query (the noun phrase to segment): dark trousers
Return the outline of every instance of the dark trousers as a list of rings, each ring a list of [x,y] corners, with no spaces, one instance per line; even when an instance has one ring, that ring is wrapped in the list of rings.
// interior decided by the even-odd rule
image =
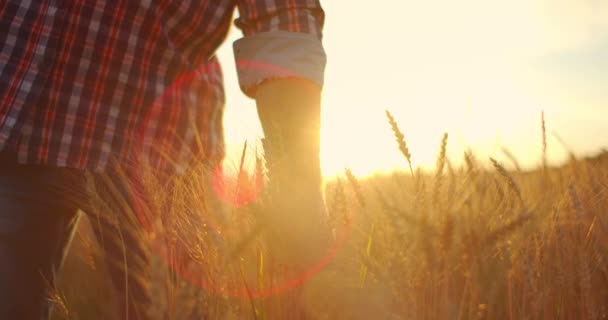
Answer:
[[[99,197],[91,197],[91,180],[112,181],[112,177],[87,174],[81,170],[55,167],[17,164],[13,153],[0,151],[0,319],[48,319],[52,304],[50,296],[54,290],[61,267],[79,218],[79,209],[88,214],[96,237],[106,253],[105,260],[116,291],[116,298],[121,307],[121,318],[136,319],[146,319],[145,312],[149,307],[150,299],[147,280],[149,261],[149,255],[142,239],[141,229],[133,215],[128,184],[118,182],[99,193]],[[93,185],[103,186],[107,184],[94,181]]]

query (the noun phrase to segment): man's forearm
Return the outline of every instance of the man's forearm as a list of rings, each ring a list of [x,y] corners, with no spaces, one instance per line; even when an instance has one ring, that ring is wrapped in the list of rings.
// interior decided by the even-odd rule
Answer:
[[[320,142],[320,87],[309,80],[287,78],[266,81],[257,88],[256,97],[259,116],[264,130],[265,138],[264,148],[270,183],[268,190],[272,200],[272,209],[264,213],[264,225],[268,228],[270,243],[279,260],[297,269],[307,268],[320,261],[327,251],[331,237],[321,189],[322,182],[319,156]]]
[[[258,113],[268,145],[265,151],[272,175],[279,179],[276,175],[288,174],[291,186],[320,189],[321,174],[319,154],[320,144],[320,102],[321,90],[317,85],[309,81],[295,78],[267,80],[256,89],[256,97]]]

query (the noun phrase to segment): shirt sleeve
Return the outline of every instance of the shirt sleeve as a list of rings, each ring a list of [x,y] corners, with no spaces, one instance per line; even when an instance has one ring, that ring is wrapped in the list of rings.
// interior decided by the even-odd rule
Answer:
[[[236,25],[243,31],[244,37],[234,42],[234,51],[239,79],[239,84],[243,92],[250,97],[255,97],[255,90],[259,84],[270,79],[296,77],[310,80],[322,88],[326,61],[326,57],[322,42],[322,32],[324,21],[324,12],[318,0],[237,0],[240,16],[236,21]]]

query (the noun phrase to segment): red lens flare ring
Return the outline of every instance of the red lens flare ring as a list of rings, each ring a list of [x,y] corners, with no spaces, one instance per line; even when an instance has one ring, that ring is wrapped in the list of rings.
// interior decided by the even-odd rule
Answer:
[[[352,219],[348,216],[341,229],[327,249],[326,253],[315,263],[303,271],[278,283],[274,283],[271,287],[258,289],[250,288],[245,285],[238,286],[234,289],[227,289],[227,285],[223,286],[209,281],[205,281],[200,272],[179,267],[177,262],[170,257],[166,241],[162,241],[163,237],[156,236],[152,226],[152,218],[145,213],[144,199],[131,188],[131,196],[133,203],[134,211],[139,222],[150,239],[156,239],[161,241],[150,241],[151,248],[168,266],[172,270],[191,283],[214,294],[231,297],[254,298],[267,297],[277,295],[300,286],[310,279],[327,265],[335,256],[338,251],[343,247],[351,232]],[[137,138],[132,149],[134,153],[134,165],[130,170],[129,178],[132,186],[138,186],[139,172],[143,163],[141,156],[145,154],[144,145],[145,132],[155,112],[159,111],[163,101],[178,92],[184,85],[198,76],[209,71],[208,66],[205,65],[188,73],[182,75],[158,97],[145,115],[141,124],[137,131]],[[213,183],[214,190],[222,200],[231,203],[236,206],[242,206],[251,203],[257,196],[262,187],[258,179],[246,190],[239,195],[231,196],[223,179],[224,173],[220,164],[214,172]],[[240,70],[251,68],[266,74],[280,75],[288,77],[294,75],[291,71],[275,65],[254,61],[238,61],[236,67]],[[211,228],[215,228],[213,221],[207,221]],[[237,189],[239,184],[237,180]]]

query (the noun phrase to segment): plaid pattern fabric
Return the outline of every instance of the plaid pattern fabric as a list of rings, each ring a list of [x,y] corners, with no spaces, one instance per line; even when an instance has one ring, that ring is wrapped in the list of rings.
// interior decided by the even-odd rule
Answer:
[[[221,159],[223,152],[222,116],[224,100],[221,70],[213,53],[225,39],[231,23],[233,11],[238,7],[241,17],[235,22],[246,36],[269,31],[284,31],[308,33],[321,38],[323,13],[318,0],[4,0],[0,4],[0,132],[0,150],[7,148],[16,152],[20,163],[41,164],[103,171],[113,160],[124,164],[142,149],[151,157],[171,157],[171,163],[183,163],[193,155],[202,156],[206,159]]]

